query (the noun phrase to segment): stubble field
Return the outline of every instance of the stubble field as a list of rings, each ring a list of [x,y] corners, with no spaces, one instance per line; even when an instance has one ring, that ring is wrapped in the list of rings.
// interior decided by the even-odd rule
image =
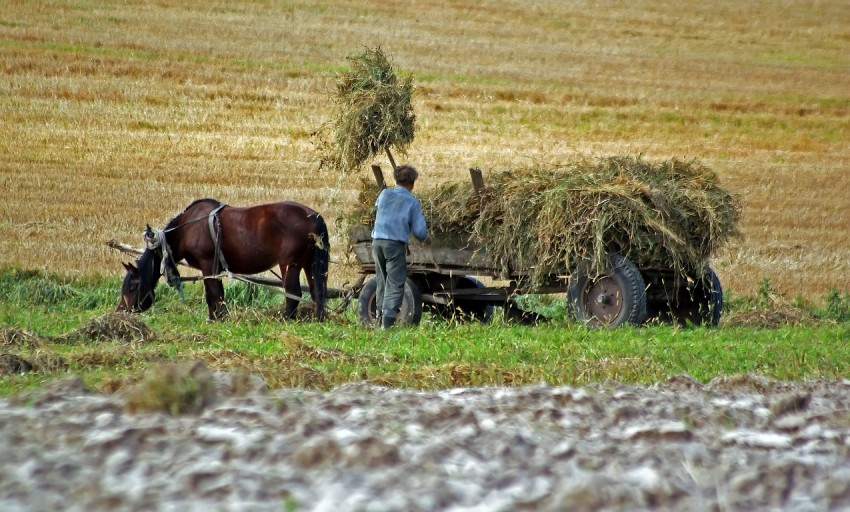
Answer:
[[[401,72],[414,74],[416,139],[405,159],[422,170],[421,188],[468,178],[467,169],[476,165],[487,171],[569,159],[577,155],[645,154],[648,158],[697,158],[718,172],[724,186],[744,198],[743,236],[716,257],[713,264],[728,291],[751,296],[766,279],[781,295],[819,301],[830,289],[850,290],[850,174],[846,171],[850,162],[850,14],[844,2],[786,2],[780,14],[774,2],[614,2],[552,2],[493,1],[474,4],[441,1],[351,2],[10,2],[0,11],[0,264],[80,275],[118,275],[126,258],[104,245],[110,238],[138,245],[144,224],[162,225],[195,198],[210,196],[236,206],[290,198],[311,205],[332,222],[351,208],[357,180],[320,171],[312,134],[331,118],[335,74],[346,68],[346,56],[368,47],[381,46]],[[337,287],[353,277],[343,239],[331,223],[335,262],[330,279]]]

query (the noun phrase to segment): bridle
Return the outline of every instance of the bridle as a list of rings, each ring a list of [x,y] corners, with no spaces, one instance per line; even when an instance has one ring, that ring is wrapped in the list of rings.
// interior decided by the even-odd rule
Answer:
[[[131,278],[130,283],[136,285],[136,292],[133,304],[126,303],[127,307],[132,311],[139,312],[143,311],[142,310],[141,304],[149,298],[152,304],[155,300],[155,295],[152,287],[149,286],[145,294],[140,294],[139,291],[142,281],[141,272],[138,277]],[[155,263],[152,259],[150,263],[151,267],[151,274],[155,273]]]

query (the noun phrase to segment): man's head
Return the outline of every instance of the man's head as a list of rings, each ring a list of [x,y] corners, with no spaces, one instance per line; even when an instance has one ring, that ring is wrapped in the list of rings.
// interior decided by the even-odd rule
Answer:
[[[409,188],[413,186],[418,176],[418,171],[413,166],[407,165],[402,165],[394,169],[394,178],[397,184],[397,185]]]

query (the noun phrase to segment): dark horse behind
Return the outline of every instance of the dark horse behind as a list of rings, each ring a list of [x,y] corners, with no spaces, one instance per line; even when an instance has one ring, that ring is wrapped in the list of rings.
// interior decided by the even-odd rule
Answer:
[[[147,226],[144,237],[146,248],[135,264],[124,263],[127,273],[123,281],[118,311],[142,312],[150,308],[155,300],[154,289],[164,273],[169,284],[182,290],[176,264],[182,260],[202,273],[210,320],[220,319],[227,314],[223,285],[219,275],[227,272],[250,275],[266,271],[275,266],[279,267],[286,293],[285,318],[293,318],[301,295],[300,272],[305,272],[317,319],[324,319],[330,246],[327,227],[321,215],[304,205],[289,201],[246,207],[231,207],[211,198],[194,201],[158,231]]]

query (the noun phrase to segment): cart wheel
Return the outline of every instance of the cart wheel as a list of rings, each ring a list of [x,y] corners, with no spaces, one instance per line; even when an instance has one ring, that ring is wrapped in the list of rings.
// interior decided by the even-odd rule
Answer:
[[[689,324],[713,327],[719,325],[723,307],[723,293],[721,284],[716,272],[708,265],[702,277],[698,279],[690,286],[681,286],[675,295],[674,302],[669,304],[665,301],[652,308],[656,312],[650,316],[662,318],[666,317],[681,325],[685,326]]]
[[[449,320],[455,318],[462,320],[466,320],[477,321],[481,323],[489,323],[492,317],[494,310],[494,304],[482,301],[469,299],[455,299],[452,303],[447,305],[441,304],[434,304],[430,306],[430,310],[439,317]],[[462,276],[453,279],[454,283],[451,285],[456,289],[468,289],[483,288],[486,286],[475,278],[468,276]]]
[[[626,323],[641,325],[646,317],[646,308],[647,302],[643,277],[635,265],[626,258],[618,254],[609,254],[609,271],[596,277],[590,277],[586,272],[577,272],[570,280],[568,292],[568,304],[576,318],[590,327],[616,327]]]
[[[706,271],[703,277],[698,283],[695,293],[695,297],[702,297],[702,310],[700,316],[704,325],[713,327],[719,324],[722,313],[724,300],[723,297],[723,292],[720,280],[715,271],[710,266],[706,266]]]
[[[397,325],[416,325],[420,323],[422,312],[422,297],[418,287],[408,278],[405,283],[402,304],[397,319]],[[373,278],[366,282],[359,294],[357,307],[358,317],[361,323],[372,326],[378,326],[378,319],[376,303],[377,280]]]

